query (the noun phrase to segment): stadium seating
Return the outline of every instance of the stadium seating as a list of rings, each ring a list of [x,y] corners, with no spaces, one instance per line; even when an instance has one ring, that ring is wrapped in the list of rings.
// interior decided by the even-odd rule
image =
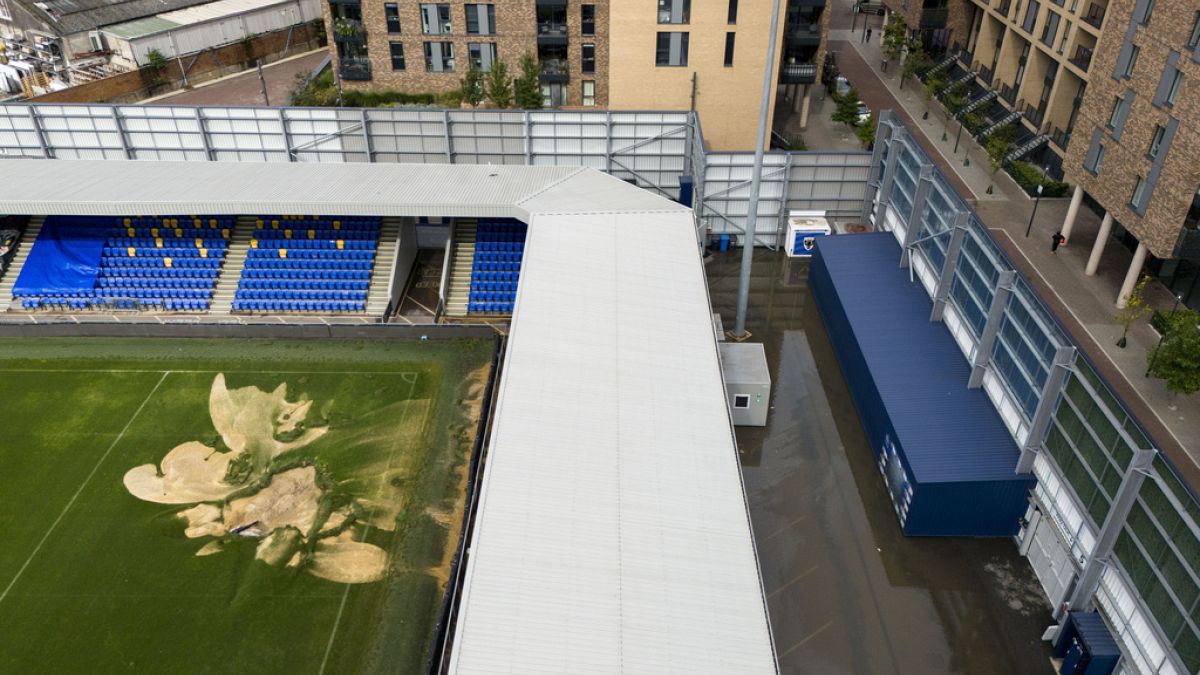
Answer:
[[[203,311],[209,308],[215,282],[224,261],[234,220],[230,216],[83,217],[47,217],[39,243],[49,230],[54,232],[55,242],[47,242],[43,266],[53,266],[60,258],[63,265],[75,264],[74,287],[68,288],[33,287],[13,292],[23,308],[65,311],[128,309],[182,311]],[[82,262],[70,259],[72,254],[98,254],[98,260],[90,258]]]
[[[468,314],[510,314],[513,309],[525,244],[527,225],[513,219],[481,219],[477,226]]]
[[[232,308],[236,312],[303,312],[328,313],[365,311],[368,290],[378,241],[381,218],[375,217],[276,216],[259,216]]]

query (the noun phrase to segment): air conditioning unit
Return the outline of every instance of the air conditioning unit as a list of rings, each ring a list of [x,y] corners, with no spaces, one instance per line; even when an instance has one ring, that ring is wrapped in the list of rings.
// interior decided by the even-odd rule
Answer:
[[[98,52],[106,50],[105,42],[103,34],[99,31],[89,31],[89,40],[93,51]]]

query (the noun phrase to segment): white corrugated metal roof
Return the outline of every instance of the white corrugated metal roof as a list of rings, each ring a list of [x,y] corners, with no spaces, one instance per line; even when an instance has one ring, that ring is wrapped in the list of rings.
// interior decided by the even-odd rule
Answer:
[[[577,168],[448,165],[212,163],[15,160],[6,163],[0,201],[9,213],[60,214],[279,213],[382,215],[519,216],[531,224],[502,377],[454,637],[451,671],[457,675],[496,673],[776,673],[775,659],[721,372],[703,269],[691,211],[597,171]]]
[[[689,211],[674,213],[536,214],[531,222],[490,445],[457,629],[451,672],[459,675],[493,673],[771,673],[775,664],[713,331],[702,263]]]
[[[182,25],[194,24],[243,13],[275,5],[281,5],[292,0],[215,0],[215,1],[163,13],[157,16]]]

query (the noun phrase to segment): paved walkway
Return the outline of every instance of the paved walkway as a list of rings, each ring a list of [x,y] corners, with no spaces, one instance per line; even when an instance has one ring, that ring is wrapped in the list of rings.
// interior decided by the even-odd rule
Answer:
[[[202,84],[198,87],[144,100],[143,104],[164,105],[236,105],[259,106],[264,105],[261,83],[256,69],[251,69]],[[290,94],[298,83],[297,76],[309,74],[329,52],[323,48],[293,56],[262,66],[270,104],[276,106],[290,105]]]
[[[985,152],[965,131],[954,151],[958,122],[945,123],[941,105],[924,103],[919,83],[907,82],[901,89],[898,64],[890,64],[887,73],[881,73],[880,31],[876,22],[871,43],[862,43],[861,32],[851,32],[846,22],[850,5],[847,0],[835,0],[829,50],[838,52],[838,66],[873,110],[893,109],[945,175],[974,205],[978,214],[1018,268],[1046,300],[1087,355],[1148,429],[1154,442],[1186,474],[1200,485],[1200,396],[1173,399],[1161,380],[1144,377],[1147,351],[1159,338],[1144,320],[1130,332],[1126,349],[1114,346],[1121,330],[1114,319],[1116,296],[1133,255],[1114,241],[1108,243],[1096,277],[1084,276],[1084,268],[1099,227],[1100,217],[1082,206],[1070,242],[1053,256],[1048,248],[1052,234],[1062,226],[1069,199],[1043,199],[1038,206],[1030,237],[1025,236],[1034,202],[1003,172],[991,177]],[[1151,306],[1169,311],[1174,297],[1157,281],[1150,282],[1147,295]]]

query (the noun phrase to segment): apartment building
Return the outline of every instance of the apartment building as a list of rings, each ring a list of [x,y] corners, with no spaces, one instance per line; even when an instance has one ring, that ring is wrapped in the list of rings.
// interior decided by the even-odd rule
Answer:
[[[330,0],[325,6],[326,26],[337,72],[345,88],[372,88],[416,92],[438,92],[458,89],[470,61],[482,72],[489,72],[493,63],[503,59],[514,78],[519,75],[519,62],[527,52],[538,58],[545,107],[591,107],[608,105],[608,28],[609,4],[606,0],[507,0],[496,3],[458,2],[425,3],[414,0],[363,3],[358,0]]]
[[[1092,76],[1081,105],[1063,167],[1067,180],[1076,186],[1072,207],[1063,228],[1069,234],[1080,202],[1087,196],[1104,210],[1104,217],[1086,271],[1093,275],[1108,245],[1124,245],[1135,253],[1119,298],[1122,302],[1142,272],[1155,275],[1187,304],[1200,309],[1200,161],[1200,53],[1200,5],[1180,0],[1121,0],[1108,6],[1109,29],[1100,38],[1091,61]]]
[[[610,0],[610,107],[617,109],[689,109],[698,111],[712,150],[753,150],[765,68],[772,68],[771,114],[775,109],[775,98],[781,93],[805,116],[810,88],[819,80],[828,29],[829,16],[823,0],[789,0],[779,21],[776,61],[768,65],[766,58],[772,8],[769,2],[741,3],[737,0],[709,3],[693,3],[689,0],[659,0],[656,6],[636,0]]]

